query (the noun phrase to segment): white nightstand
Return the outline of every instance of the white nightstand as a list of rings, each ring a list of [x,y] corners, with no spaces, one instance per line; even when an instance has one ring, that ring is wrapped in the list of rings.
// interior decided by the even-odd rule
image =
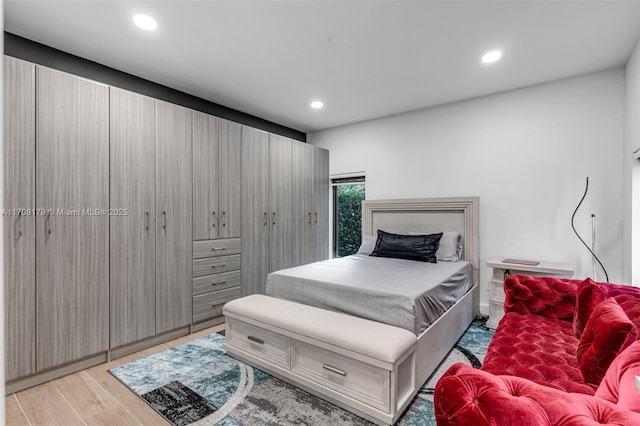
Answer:
[[[486,324],[487,328],[495,329],[504,315],[504,310],[503,305],[505,298],[503,286],[504,279],[510,275],[517,274],[523,274],[535,276],[554,276],[568,278],[572,277],[574,271],[572,265],[564,263],[546,262],[541,260],[536,266],[504,262],[505,258],[489,260],[487,266],[493,268],[493,272],[491,280],[489,284],[490,288],[489,319]]]

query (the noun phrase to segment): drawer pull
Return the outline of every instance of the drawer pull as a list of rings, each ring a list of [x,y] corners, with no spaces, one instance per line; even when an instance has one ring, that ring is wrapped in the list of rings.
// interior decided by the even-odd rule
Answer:
[[[225,250],[224,246],[223,248],[219,248],[215,247],[210,250],[214,251]]]
[[[255,342],[259,344],[264,344],[264,340],[250,335],[246,338],[249,340]]]
[[[218,265],[212,265],[212,268],[221,267],[226,267],[226,264],[222,264]]]
[[[217,282],[213,282],[212,284],[213,286],[222,284],[226,283],[226,280],[224,280]]]
[[[329,371],[337,374],[342,376],[346,376],[347,374],[346,372],[330,366],[325,364],[323,364],[323,368]]]

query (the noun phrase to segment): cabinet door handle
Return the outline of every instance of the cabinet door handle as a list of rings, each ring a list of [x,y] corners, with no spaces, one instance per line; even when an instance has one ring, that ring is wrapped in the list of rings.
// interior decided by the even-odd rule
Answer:
[[[163,224],[162,228],[166,230],[167,226],[167,218],[166,211],[164,211],[162,212],[163,216]]]
[[[51,218],[53,214],[52,212],[49,212],[48,216],[47,214],[46,222],[47,232],[48,234],[52,234],[51,219]]]
[[[272,225],[276,225],[276,214],[274,211],[272,214]]]
[[[331,372],[338,374],[342,376],[346,376],[347,374],[346,372],[331,366],[324,364],[323,363],[323,368]]]
[[[263,225],[266,226],[267,224],[267,212],[265,212],[263,218],[264,218],[263,223],[264,221]]]
[[[264,344],[264,340],[257,337],[255,337],[250,335],[246,337],[248,338],[247,339],[251,341],[255,342],[259,344]]]
[[[17,221],[18,221],[20,226],[18,232],[18,237],[20,237],[23,235],[22,218],[22,212],[21,210],[18,214],[18,216]]]
[[[216,214],[214,210],[212,213],[212,227],[215,228],[216,226]]]
[[[308,223],[311,224],[312,222],[312,215],[310,211],[308,214]]]
[[[318,222],[318,214],[319,213],[315,212],[315,224],[319,223]]]
[[[225,227],[226,227],[226,213],[224,210],[222,213],[222,224],[223,222],[222,226]]]
[[[149,230],[149,213],[147,210],[145,213],[145,230]]]

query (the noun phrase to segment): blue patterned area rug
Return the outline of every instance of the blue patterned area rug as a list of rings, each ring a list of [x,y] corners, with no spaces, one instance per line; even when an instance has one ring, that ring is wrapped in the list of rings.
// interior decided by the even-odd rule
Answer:
[[[220,425],[225,426],[280,425],[371,425],[371,423],[334,405],[256,369],[227,356],[222,347],[225,337],[222,331],[109,370],[113,375],[145,401],[173,425]],[[438,379],[451,364],[458,362],[464,362],[478,368],[481,364],[493,333],[484,326],[484,322],[476,321],[467,330],[434,374],[420,390],[397,424],[421,426],[435,425],[432,392]]]

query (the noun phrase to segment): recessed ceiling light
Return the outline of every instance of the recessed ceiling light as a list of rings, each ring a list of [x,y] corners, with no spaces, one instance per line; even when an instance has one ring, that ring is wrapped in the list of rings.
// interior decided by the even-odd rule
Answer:
[[[157,29],[157,24],[154,19],[147,15],[142,14],[138,14],[133,17],[134,23],[139,27],[145,30],[150,31]]]
[[[483,54],[482,61],[485,63],[492,63],[498,61],[501,57],[502,56],[502,52],[498,50],[494,50],[489,52],[484,55]]]
[[[323,108],[324,105],[323,102],[319,101],[314,101],[309,105],[314,109],[319,109]]]

